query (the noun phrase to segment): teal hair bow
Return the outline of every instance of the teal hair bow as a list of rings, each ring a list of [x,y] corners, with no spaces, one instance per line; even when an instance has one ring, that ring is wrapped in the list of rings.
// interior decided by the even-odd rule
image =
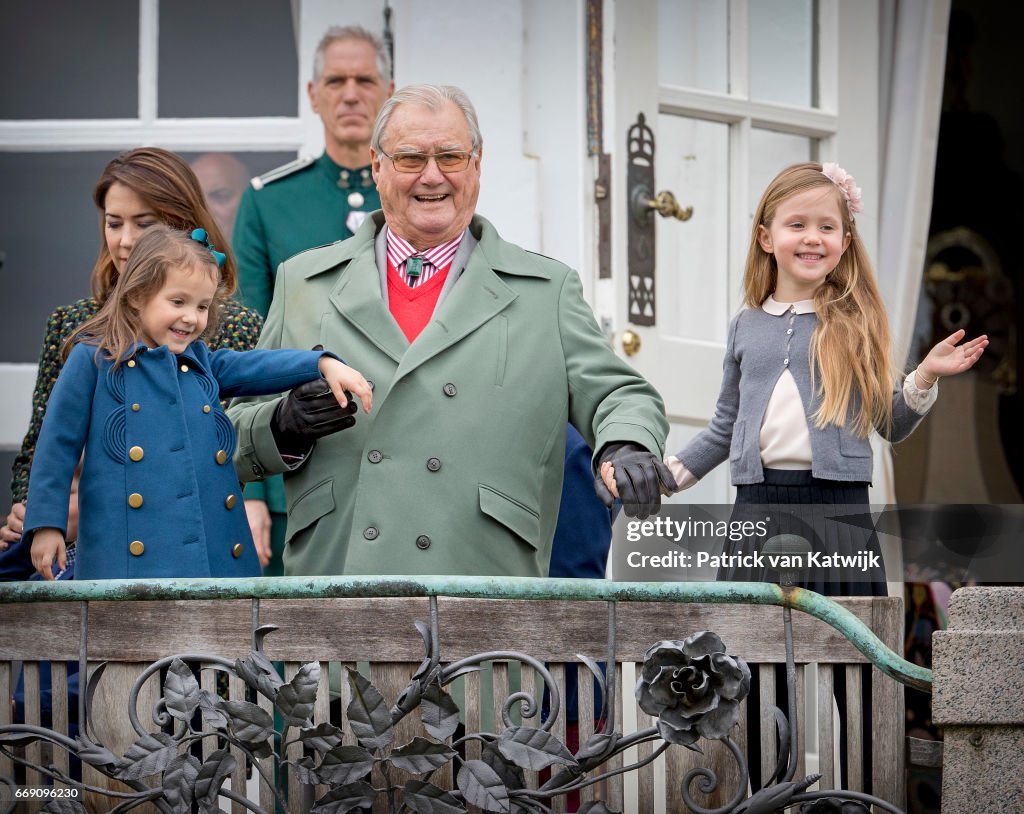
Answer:
[[[191,239],[203,245],[211,252],[215,259],[218,269],[222,267],[226,259],[226,254],[221,252],[216,251],[214,246],[210,240],[208,234],[205,229],[197,228],[192,231],[190,235]]]

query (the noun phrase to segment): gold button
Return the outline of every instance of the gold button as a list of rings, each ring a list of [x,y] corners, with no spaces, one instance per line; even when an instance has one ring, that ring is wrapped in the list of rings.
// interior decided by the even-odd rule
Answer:
[[[129,451],[129,457],[132,461],[136,462],[141,461],[144,455],[143,447],[138,446],[132,446]]]
[[[232,556],[237,559],[242,556],[244,549],[242,543],[236,543],[232,548]]]
[[[226,461],[228,456],[225,450],[218,450],[215,455],[215,459],[217,463],[223,465]]]
[[[236,495],[232,494],[225,499],[225,506],[228,510],[233,509],[236,504]]]
[[[128,502],[129,506],[135,509],[140,508],[143,504],[144,500],[142,495],[138,493],[132,493],[128,498]]]
[[[143,543],[138,540],[132,541],[129,547],[130,553],[134,556],[140,556],[144,553],[145,547]]]
[[[127,365],[129,368],[133,368],[137,365],[134,359],[130,359],[129,361],[128,359]]]
[[[212,410],[211,409],[210,405],[204,405],[202,409],[203,413],[208,413]]]
[[[136,403],[133,403],[131,409],[137,413],[140,409],[140,404]]]
[[[183,372],[188,372],[189,368],[186,364],[182,364],[179,369]]]

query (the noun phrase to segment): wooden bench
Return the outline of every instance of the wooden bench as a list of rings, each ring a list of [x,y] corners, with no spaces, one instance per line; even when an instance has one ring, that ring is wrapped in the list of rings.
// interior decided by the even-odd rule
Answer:
[[[287,682],[310,660],[320,662],[319,686],[312,718],[315,723],[330,722],[346,730],[346,743],[356,742],[344,720],[353,693],[347,681],[341,683],[341,704],[329,704],[329,672],[358,667],[392,705],[426,656],[417,621],[431,620],[431,598],[422,597],[215,599],[14,603],[0,604],[0,726],[12,723],[12,696],[20,662],[25,666],[25,723],[40,724],[39,669],[44,660],[53,664],[53,730],[67,733],[66,662],[78,662],[81,621],[86,614],[89,669],[107,662],[91,712],[98,739],[120,756],[138,736],[127,723],[127,694],[134,681],[153,661],[177,654],[214,654],[232,661],[248,656],[255,625],[277,626],[263,641],[266,656],[281,664]],[[756,678],[757,694],[746,698],[734,739],[744,754],[752,737],[760,742],[763,765],[750,767],[751,774],[767,779],[775,768],[777,749],[772,704],[777,696],[777,666],[785,663],[782,608],[770,606],[637,601],[536,600],[439,597],[435,602],[440,659],[446,664],[488,651],[519,651],[547,663],[564,699],[566,669],[578,672],[580,739],[595,728],[593,675],[574,655],[607,660],[610,609],[614,603],[615,657],[615,731],[629,734],[653,723],[634,701],[635,679],[646,650],[658,640],[682,639],[701,630],[716,631],[732,654],[745,659]],[[815,755],[822,789],[840,784],[835,759],[840,725],[846,728],[846,788],[861,791],[868,780],[873,794],[902,808],[905,804],[903,690],[898,682],[875,669],[863,670],[868,660],[831,626],[798,611],[792,611],[800,749],[795,778],[802,779]],[[703,766],[714,769],[720,781],[716,790],[706,795],[691,783],[692,798],[707,809],[726,804],[737,790],[740,768],[721,742],[700,741],[704,755],[673,745],[658,761],[626,774],[615,774],[580,791],[582,801],[601,800],[613,811],[654,812],[656,799],[664,798],[667,812],[685,811],[681,785],[688,771]],[[510,669],[508,659],[494,661],[491,679],[476,672],[463,678],[462,720],[468,733],[480,731],[482,720],[500,721],[503,702],[516,687],[539,698],[542,681],[534,668]],[[902,648],[903,610],[900,598],[839,600],[895,652]],[[268,783],[247,782],[244,754],[232,747],[238,765],[226,786],[238,795],[254,794],[263,810],[273,811],[272,791]],[[160,694],[159,675],[154,675],[139,696],[139,719],[148,731],[157,732],[149,707]],[[426,733],[415,711],[398,723],[393,748]],[[596,775],[650,757],[659,742],[642,744],[613,760]],[[846,681],[845,722],[838,722],[832,696],[838,675]],[[431,777],[432,784],[453,787],[451,762]],[[232,699],[246,698],[244,682],[232,676],[226,687]],[[309,811],[310,799],[291,793],[289,811]],[[747,732],[746,707],[756,708],[761,732]],[[45,758],[39,743],[24,748],[26,758],[39,765]],[[558,716],[551,732],[565,742],[565,715]],[[217,689],[212,671],[200,671],[203,689]],[[51,759],[67,773],[67,754],[57,747]],[[479,758],[481,743],[468,741],[464,759]],[[203,760],[219,748],[215,737],[203,740]],[[22,782],[41,786],[47,779],[30,769]],[[13,774],[12,760],[0,755],[0,776]],[[863,740],[871,741],[871,765],[861,764]],[[816,697],[810,728],[805,710],[810,696]],[[288,758],[301,758],[300,743],[288,748]],[[864,720],[864,698],[870,698],[871,720]],[[557,798],[551,807],[565,812],[565,798]],[[538,785],[536,772],[526,772],[530,787]],[[259,705],[271,712],[273,704],[261,695]],[[373,811],[388,811],[387,801],[379,800]],[[539,715],[523,723],[539,728]],[[294,769],[290,789],[298,789]]]

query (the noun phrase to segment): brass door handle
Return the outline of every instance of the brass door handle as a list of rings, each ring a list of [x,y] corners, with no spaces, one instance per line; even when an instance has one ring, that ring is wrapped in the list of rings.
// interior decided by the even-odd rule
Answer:
[[[622,345],[624,353],[628,356],[633,356],[641,349],[641,338],[636,332],[627,329],[622,335]]]
[[[654,199],[648,199],[646,203],[647,208],[656,210],[663,217],[673,217],[681,221],[687,221],[693,216],[693,207],[691,206],[684,208],[680,205],[672,192],[668,190],[664,190],[656,194]]]

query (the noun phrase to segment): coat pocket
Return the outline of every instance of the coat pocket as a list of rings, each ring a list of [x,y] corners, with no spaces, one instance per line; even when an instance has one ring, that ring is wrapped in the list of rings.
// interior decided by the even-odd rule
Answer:
[[[295,500],[288,510],[288,522],[285,543],[290,544],[294,537],[314,524],[335,509],[335,501],[333,495],[333,479],[327,479],[309,489]]]
[[[858,437],[847,431],[842,428],[837,427],[839,451],[843,457],[854,458],[871,458],[872,452],[869,439]]]
[[[513,498],[486,485],[479,483],[479,499],[482,512],[506,527],[535,550],[539,547],[540,522],[538,511]]]

